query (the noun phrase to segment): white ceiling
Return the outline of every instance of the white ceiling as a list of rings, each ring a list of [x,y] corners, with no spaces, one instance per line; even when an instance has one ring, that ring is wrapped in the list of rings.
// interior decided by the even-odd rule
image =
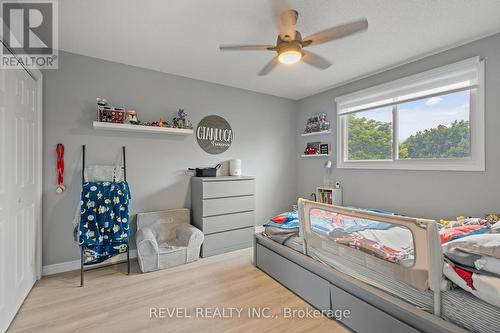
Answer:
[[[277,34],[271,13],[271,2],[266,0],[73,0],[59,2],[60,49],[67,51],[178,75],[293,99],[300,99],[352,79],[440,50],[444,49],[500,31],[500,1],[495,0],[306,0],[289,2],[301,13],[297,26],[303,36],[358,18],[366,17],[369,22],[368,30],[353,36],[309,49],[332,61],[334,65],[323,72],[302,63],[290,66],[281,65],[267,76],[261,77],[255,75],[275,53],[269,52],[220,52],[217,45],[225,43],[251,43],[274,44]]]

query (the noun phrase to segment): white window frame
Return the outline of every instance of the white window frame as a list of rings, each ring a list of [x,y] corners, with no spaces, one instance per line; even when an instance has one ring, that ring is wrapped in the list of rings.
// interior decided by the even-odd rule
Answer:
[[[335,98],[337,113],[337,168],[365,169],[435,170],[464,171],[485,171],[485,111],[484,94],[485,60],[478,57],[471,58],[404,78]],[[470,115],[471,155],[465,158],[427,159],[409,159],[401,160],[397,158],[398,148],[397,140],[398,136],[397,119],[398,112],[394,112],[398,105],[404,102],[450,93],[470,89]],[[393,106],[393,155],[391,160],[347,160],[347,114],[376,108],[384,106]]]

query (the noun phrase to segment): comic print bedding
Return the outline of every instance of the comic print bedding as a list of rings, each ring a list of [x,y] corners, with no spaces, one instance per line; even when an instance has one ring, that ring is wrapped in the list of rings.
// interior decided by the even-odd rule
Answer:
[[[401,264],[413,260],[413,241],[411,234],[408,230],[389,223],[354,217],[344,214],[339,214],[319,209],[313,209],[310,211],[311,219],[311,227],[313,232],[323,235],[331,239],[335,242],[361,251],[393,263]],[[392,213],[385,212],[387,215]]]

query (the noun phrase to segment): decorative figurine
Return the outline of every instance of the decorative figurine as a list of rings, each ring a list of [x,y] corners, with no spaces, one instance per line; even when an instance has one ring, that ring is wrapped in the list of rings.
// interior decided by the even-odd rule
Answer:
[[[140,123],[139,122],[137,116],[137,112],[134,110],[127,110],[126,113],[125,123],[132,124],[136,125]]]
[[[316,154],[316,148],[314,146],[310,145],[308,145],[304,153],[306,155],[312,155]]]
[[[321,113],[310,116],[308,119],[304,132],[305,133],[312,133],[331,130],[330,129],[330,123],[331,122],[327,121],[327,117],[326,113]]]
[[[157,127],[164,127],[164,124],[163,119],[161,116],[159,120],[157,123]]]
[[[99,98],[101,97],[97,98],[97,106],[109,106],[109,104],[105,98]]]
[[[320,151],[320,142],[309,142],[308,144],[307,142],[306,148],[304,152],[305,155],[314,155],[319,153]]]
[[[124,123],[125,117],[125,109],[121,107],[117,107],[111,106],[105,98],[100,98],[100,97],[96,99],[97,105],[97,117],[98,121],[103,122],[120,123]]]
[[[190,120],[187,119],[187,115],[184,109],[179,109],[177,115],[174,117],[172,122],[172,126],[176,128],[192,128],[192,124]]]

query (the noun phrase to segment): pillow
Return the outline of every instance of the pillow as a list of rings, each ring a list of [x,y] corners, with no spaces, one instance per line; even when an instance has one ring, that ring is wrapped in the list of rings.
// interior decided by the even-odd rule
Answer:
[[[459,256],[457,262],[469,266],[474,267],[474,262],[482,256],[488,256],[500,259],[500,234],[496,233],[484,233],[486,234],[473,235],[451,241],[443,245],[443,253],[452,260],[455,261],[454,256]],[[467,263],[462,263],[459,259],[467,260]]]
[[[298,217],[298,212],[287,212],[277,215],[266,222],[263,226],[266,227],[273,227],[285,229],[297,229],[301,226],[300,225]]]
[[[279,223],[289,222],[290,221],[299,219],[298,218],[298,212],[286,212],[277,215],[270,219],[272,222]]]

